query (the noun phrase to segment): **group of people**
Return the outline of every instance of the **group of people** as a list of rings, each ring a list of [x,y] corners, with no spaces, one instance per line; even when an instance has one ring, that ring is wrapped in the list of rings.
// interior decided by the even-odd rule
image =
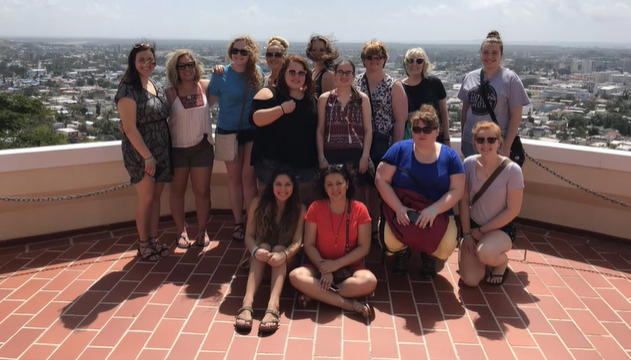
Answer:
[[[530,102],[516,73],[500,66],[504,46],[498,32],[490,32],[479,49],[483,68],[466,75],[458,97],[462,100],[462,150],[464,162],[450,144],[446,92],[441,81],[431,75],[433,67],[422,47],[406,51],[404,66],[407,76],[399,82],[384,72],[389,52],[381,41],[368,41],[361,50],[361,60],[367,72],[357,75],[354,62],[340,57],[331,40],[318,34],[310,38],[305,52],[313,67],[302,57],[288,54],[289,43],[281,37],[271,37],[265,45],[265,58],[271,73],[265,74],[259,65],[259,45],[247,35],[233,39],[227,47],[228,65],[215,67],[210,80],[202,80],[203,66],[189,50],[177,50],[167,56],[166,71],[170,86],[166,89],[150,78],[156,62],[154,45],[144,42],[133,45],[115,100],[122,120],[124,164],[137,191],[136,223],[139,239],[138,256],[152,262],[169,255],[169,245],[157,242],[160,197],[165,183],[170,183],[170,207],[178,233],[177,248],[206,247],[210,241],[204,225],[209,221],[212,166],[215,160],[225,162],[228,175],[229,198],[234,218],[233,241],[244,241],[250,255],[248,279],[243,304],[235,316],[235,328],[250,331],[254,319],[253,298],[266,273],[271,279],[270,299],[258,331],[273,332],[280,326],[280,296],[286,277],[298,291],[302,307],[316,300],[371,318],[374,314],[370,304],[360,299],[374,292],[378,280],[362,263],[372,244],[379,243],[385,255],[393,256],[392,272],[404,276],[412,249],[421,253],[423,276],[436,276],[436,260],[446,260],[459,244],[460,275],[465,285],[476,286],[482,281],[501,286],[508,272],[508,252],[517,233],[512,220],[520,213],[524,184],[521,167],[507,158],[516,138],[523,106]],[[184,213],[184,198],[190,176],[196,203],[198,232],[189,238]],[[210,107],[219,104],[216,132],[213,138]],[[458,205],[460,233],[453,213]]]

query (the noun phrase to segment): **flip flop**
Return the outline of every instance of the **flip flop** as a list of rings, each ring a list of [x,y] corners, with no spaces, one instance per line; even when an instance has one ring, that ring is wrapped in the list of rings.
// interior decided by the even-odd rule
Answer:
[[[509,269],[508,266],[507,266],[503,274],[501,275],[491,273],[490,276],[485,279],[485,283],[490,286],[502,286],[505,281],[509,273]],[[495,279],[499,279],[498,278],[502,280],[499,282],[491,282],[491,280]]]
[[[181,234],[180,234],[176,241],[177,241],[177,248],[182,249],[188,249],[191,247],[190,240],[187,240],[187,236],[186,237]],[[181,244],[181,242],[183,239],[186,240],[186,244],[186,245]]]

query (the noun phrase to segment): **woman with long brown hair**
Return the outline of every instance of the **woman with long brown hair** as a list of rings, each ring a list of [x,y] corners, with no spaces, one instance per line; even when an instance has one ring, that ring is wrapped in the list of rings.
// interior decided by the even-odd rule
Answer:
[[[296,265],[297,255],[302,242],[304,218],[306,211],[305,206],[301,205],[296,177],[292,175],[290,170],[279,168],[273,172],[260,197],[254,198],[249,212],[245,244],[251,255],[247,284],[242,306],[238,311],[235,320],[235,329],[248,332],[252,327],[254,309],[252,307],[255,294],[263,279],[266,269],[271,268],[271,290],[267,309],[259,327],[260,332],[273,332],[278,328],[280,318],[279,307],[280,297],[287,273]]]
[[[252,152],[252,164],[256,171],[256,175],[259,181],[264,184],[269,182],[272,171],[279,167],[288,167],[297,175],[301,190],[301,200],[308,205],[311,198],[311,191],[310,186],[317,170],[317,152],[316,139],[317,117],[317,103],[313,94],[314,88],[310,70],[306,61],[301,57],[293,55],[287,58],[280,70],[278,79],[275,87],[268,86],[257,93],[253,100],[251,122],[257,127],[257,131]]]
[[[228,47],[227,55],[231,63],[226,66],[222,75],[214,73],[211,78],[208,90],[208,99],[211,106],[218,102],[219,108],[216,132],[216,157],[221,161],[220,154],[232,154],[233,141],[220,142],[218,138],[224,135],[229,136],[235,134],[238,145],[237,155],[225,161],[228,177],[229,197],[235,222],[232,236],[234,240],[244,240],[243,207],[249,208],[252,200],[257,195],[257,185],[254,169],[250,164],[250,159],[255,132],[255,127],[247,121],[253,97],[262,86],[264,74],[257,64],[259,56],[259,48],[256,42],[248,36],[242,36],[232,40]],[[222,148],[226,143],[226,149]]]

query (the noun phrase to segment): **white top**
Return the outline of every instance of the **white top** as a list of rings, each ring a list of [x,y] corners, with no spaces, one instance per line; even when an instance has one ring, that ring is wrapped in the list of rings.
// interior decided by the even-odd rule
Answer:
[[[206,95],[202,93],[204,101],[204,106],[185,109],[178,95],[171,108],[169,124],[172,140],[172,146],[175,148],[186,148],[195,146],[201,142],[205,133],[210,144],[214,144],[212,134],[212,123],[210,115],[210,109]]]

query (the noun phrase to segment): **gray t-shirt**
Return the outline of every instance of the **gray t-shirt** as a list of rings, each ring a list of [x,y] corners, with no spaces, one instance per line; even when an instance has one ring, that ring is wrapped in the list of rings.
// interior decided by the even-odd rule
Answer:
[[[524,106],[531,103],[521,81],[517,75],[512,70],[501,68],[490,80],[487,90],[487,94],[490,105],[494,110],[498,122],[503,134],[507,132],[510,120],[510,109],[519,106]],[[480,68],[469,73],[465,78],[457,97],[469,106],[462,140],[472,144],[472,131],[476,124],[483,121],[493,121],[479,92],[480,80]]]
[[[507,198],[508,190],[524,188],[524,181],[521,168],[515,163],[511,162],[501,172],[485,192],[470,209],[470,218],[478,224],[483,225],[491,220],[507,208]],[[469,201],[472,201],[475,195],[480,189],[485,181],[478,180],[476,173],[476,166],[479,155],[466,157],[464,163],[466,182],[466,189],[468,189]]]

